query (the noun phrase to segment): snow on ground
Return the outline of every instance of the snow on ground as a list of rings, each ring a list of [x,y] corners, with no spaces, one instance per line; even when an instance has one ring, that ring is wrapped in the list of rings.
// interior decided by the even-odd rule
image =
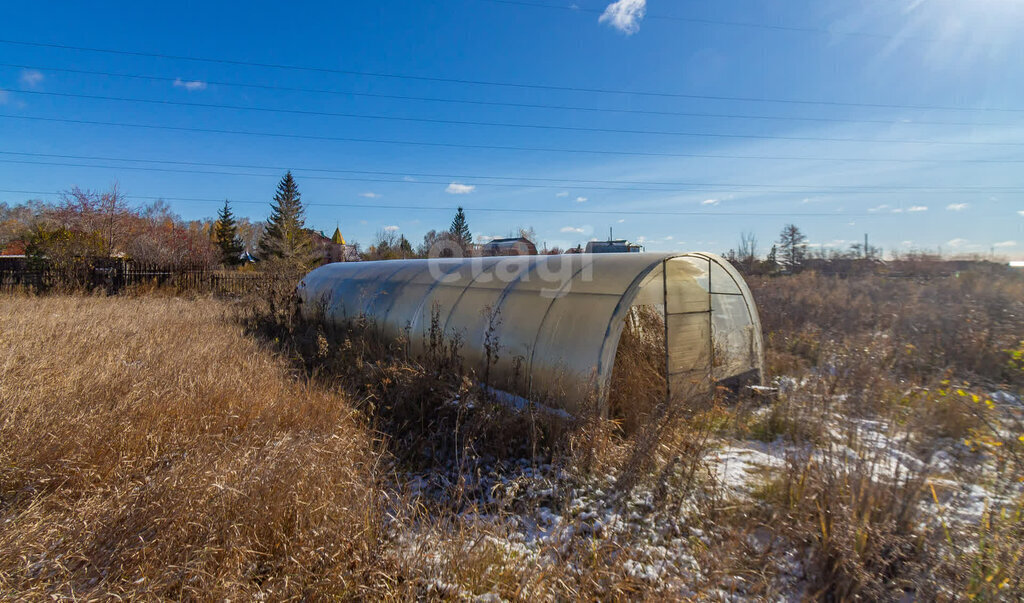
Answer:
[[[670,510],[651,488],[639,487],[621,495],[614,475],[576,475],[552,464],[533,464],[529,459],[479,460],[471,468],[454,465],[405,476],[405,489],[413,497],[436,502],[455,510],[457,517],[468,525],[484,529],[484,542],[521,563],[571,565],[567,554],[575,541],[578,550],[579,539],[612,544],[613,555],[622,556],[620,567],[634,579],[685,598],[689,588],[707,578],[694,555],[695,548],[713,544],[699,512],[710,490],[727,502],[748,500],[755,490],[785,470],[790,463],[805,462],[809,455],[819,461],[840,464],[837,470],[867,469],[875,480],[888,480],[924,473],[940,501],[931,500],[929,489],[920,503],[929,524],[976,524],[987,509],[1011,503],[1023,485],[998,497],[985,461],[960,441],[938,439],[929,451],[915,450],[907,433],[884,421],[837,415],[825,418],[825,443],[797,445],[780,437],[774,441],[723,439],[711,443],[697,482],[684,500]],[[776,557],[780,591],[801,593],[806,550],[794,549]],[[779,550],[780,544],[768,529],[749,533],[748,544],[756,551]],[[429,585],[432,595],[472,598],[457,586],[438,581]],[[1000,405],[1021,406],[1019,398],[999,391],[991,397]],[[778,389],[792,391],[806,384],[785,378],[777,383]],[[724,600],[735,596],[723,591]],[[715,576],[720,583],[729,577]]]
[[[787,450],[793,450],[784,445],[781,440],[769,443],[754,440],[726,442],[722,447],[712,452],[708,457],[708,465],[717,482],[725,487],[733,494],[738,495],[747,494],[759,484],[764,483],[765,479],[772,470],[785,466]]]
[[[697,522],[690,523],[696,507],[685,506],[674,513],[661,512],[654,493],[647,488],[636,488],[626,496],[619,494],[613,475],[595,476],[584,479],[570,475],[546,463],[534,467],[524,458],[511,463],[499,463],[481,468],[472,481],[464,479],[466,493],[478,497],[475,504],[459,514],[463,520],[485,527],[493,526],[488,542],[520,559],[541,563],[564,563],[563,557],[573,538],[578,537],[629,544],[623,566],[628,574],[640,581],[658,584],[666,575],[698,577],[700,569],[690,551],[689,539],[706,539]],[[413,476],[409,482],[415,494],[430,496],[436,500],[450,499],[450,486],[458,479],[433,473]]]

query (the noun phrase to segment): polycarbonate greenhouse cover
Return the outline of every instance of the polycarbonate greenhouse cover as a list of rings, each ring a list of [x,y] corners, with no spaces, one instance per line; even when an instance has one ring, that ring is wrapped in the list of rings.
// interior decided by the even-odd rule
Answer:
[[[605,408],[615,354],[625,317],[633,305],[651,305],[664,312],[666,328],[666,361],[670,394],[694,383],[711,383],[762,369],[763,361],[760,323],[751,295],[741,276],[723,258],[707,253],[666,254],[624,253],[459,258],[333,263],[312,270],[298,287],[304,317],[339,325],[363,316],[387,338],[407,337],[412,355],[427,351],[432,333],[459,342],[463,361],[488,385],[573,412],[590,400]]]

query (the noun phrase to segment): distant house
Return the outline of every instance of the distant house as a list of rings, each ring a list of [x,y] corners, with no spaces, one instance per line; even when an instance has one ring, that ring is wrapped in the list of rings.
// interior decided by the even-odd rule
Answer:
[[[624,239],[617,240],[597,241],[588,242],[584,253],[637,253],[642,251],[643,247],[637,244],[631,243]]]
[[[348,245],[345,240],[340,230],[340,227],[337,227],[332,237],[328,238],[323,232],[310,231],[309,234],[312,241],[314,250],[322,259],[324,263],[355,261],[359,260],[358,250],[355,245]]]
[[[8,271],[24,270],[27,261],[26,254],[26,244],[21,241],[14,241],[0,248],[0,281],[3,280],[3,272]]]
[[[24,241],[16,240],[17,241],[12,241],[2,248],[0,248],[0,256],[4,256],[25,257],[27,250],[27,245]]]
[[[482,255],[487,256],[531,255],[537,255],[537,249],[534,243],[524,237],[506,238],[494,239],[482,245],[480,249]]]

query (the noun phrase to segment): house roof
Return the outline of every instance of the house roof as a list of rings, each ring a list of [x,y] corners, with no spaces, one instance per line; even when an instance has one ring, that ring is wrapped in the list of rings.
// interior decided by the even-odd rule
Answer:
[[[532,241],[523,237],[518,237],[514,238],[499,238],[488,241],[485,245],[510,245],[521,242],[525,243],[532,244]]]
[[[23,256],[26,254],[27,244],[22,240],[10,242],[0,250],[0,256]]]

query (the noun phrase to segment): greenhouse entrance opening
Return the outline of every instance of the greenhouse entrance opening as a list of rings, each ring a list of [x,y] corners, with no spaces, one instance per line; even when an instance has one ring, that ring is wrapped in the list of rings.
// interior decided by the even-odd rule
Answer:
[[[761,382],[761,345],[759,321],[742,278],[720,258],[707,254],[688,254],[684,256],[666,258],[642,277],[633,294],[625,296],[632,302],[622,316],[607,397],[607,415],[621,421],[627,430],[663,402],[685,402],[692,408],[709,399],[715,387],[721,385],[735,390],[746,384]]]
[[[666,359],[664,307],[660,305],[633,305],[624,319],[624,325],[618,342],[608,394],[608,417],[619,422],[625,431],[632,433],[657,406],[666,399]]]

